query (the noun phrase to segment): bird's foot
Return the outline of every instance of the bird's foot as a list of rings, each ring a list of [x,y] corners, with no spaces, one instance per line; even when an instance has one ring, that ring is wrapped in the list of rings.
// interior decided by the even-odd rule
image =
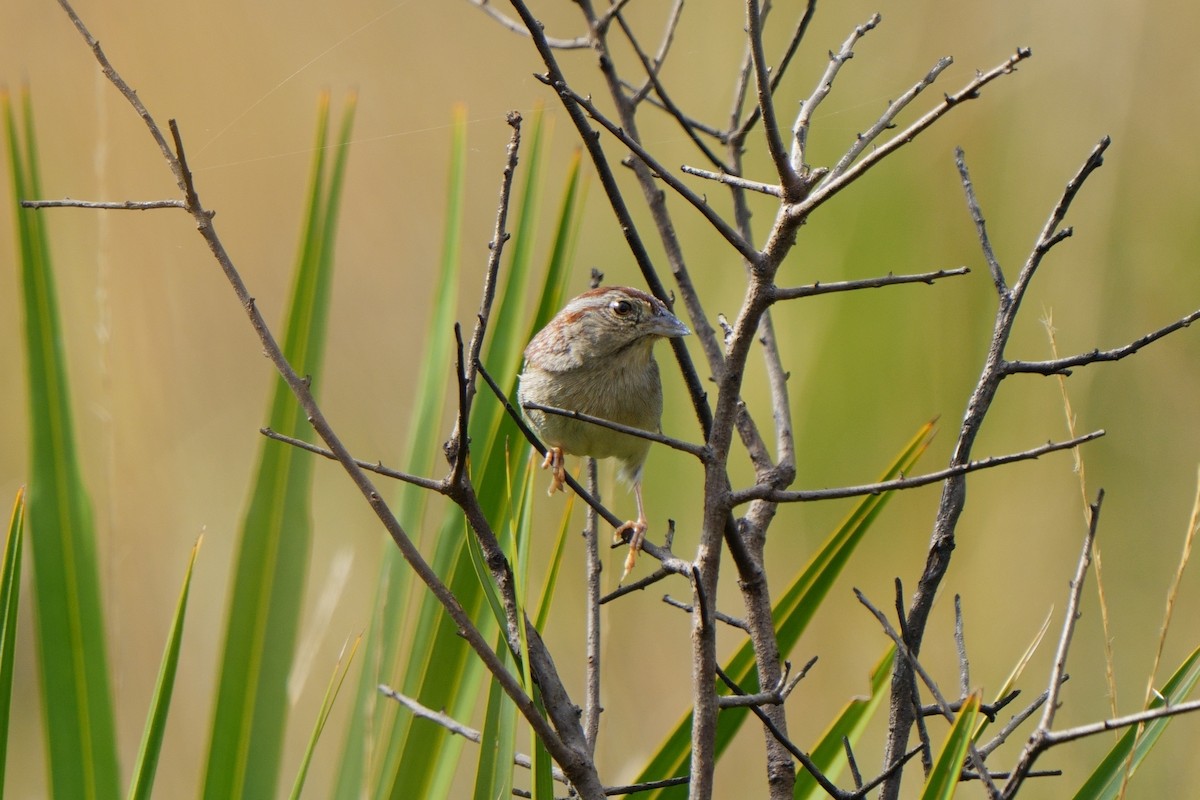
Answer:
[[[565,457],[561,447],[550,447],[540,468],[552,470],[552,479],[547,494],[551,496],[564,487],[566,478],[565,463]]]
[[[648,525],[644,517],[634,521],[628,521],[614,531],[614,543],[629,542],[629,551],[624,564],[624,569],[619,583],[623,583],[634,567],[639,553],[643,544]]]

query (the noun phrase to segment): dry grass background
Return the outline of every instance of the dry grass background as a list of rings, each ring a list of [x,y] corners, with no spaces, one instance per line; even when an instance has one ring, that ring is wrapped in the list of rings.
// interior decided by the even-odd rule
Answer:
[[[1064,183],[1103,133],[1115,143],[1068,218],[1077,233],[1043,266],[1010,350],[1015,357],[1048,357],[1040,315],[1052,309],[1063,353],[1119,344],[1200,306],[1197,252],[1200,169],[1195,150],[1200,7],[1149,2],[854,3],[821,7],[781,96],[781,109],[810,92],[827,54],[876,9],[885,23],[862,42],[814,122],[817,162],[834,157],[895,96],[945,54],[956,58],[934,91],[951,91],[1024,44],[1035,56],[814,217],[781,280],[799,283],[970,264],[972,275],[938,285],[818,298],[786,306],[777,316],[792,374],[802,487],[870,480],[924,419],[940,414],[944,431],[923,465],[943,464],[990,329],[995,300],[962,199],[951,151],[963,145],[1002,264],[1014,273]],[[319,90],[360,94],[346,193],[322,402],[359,457],[388,460],[401,451],[437,255],[452,105],[467,105],[471,146],[462,317],[471,315],[483,264],[510,108],[529,115],[543,102],[552,135],[544,197],[554,199],[573,143],[559,107],[531,74],[539,65],[528,42],[502,31],[466,2],[84,2],[76,6],[117,66],[160,120],[179,118],[202,196],[261,307],[276,320],[288,287]],[[190,797],[200,778],[233,548],[272,374],[225,282],[181,213],[48,212],[83,459],[99,522],[122,754],[132,758],[188,549],[205,532],[157,796]],[[1200,449],[1198,335],[1186,331],[1126,362],[1080,371],[1069,383],[1081,430],[1104,427],[1109,435],[1085,451],[1090,487],[1108,490],[1101,526],[1121,710],[1140,705],[1164,596],[1190,510]],[[975,476],[946,590],[963,594],[975,684],[995,689],[1051,609],[1061,609],[1083,529],[1082,501],[1068,455]],[[49,0],[8,0],[0,6],[0,83],[32,85],[47,195],[102,199],[170,197],[175,189],[140,123],[105,81],[57,5]],[[822,657],[791,701],[793,738],[810,742],[848,695],[859,692],[886,639],[850,595],[851,584],[889,605],[894,575],[915,584],[937,497],[931,488],[897,497],[794,658]],[[687,703],[686,624],[650,592],[607,609],[609,680],[600,761],[612,781],[630,777]],[[341,641],[365,627],[382,533],[333,465],[317,469],[316,534],[308,606],[313,609],[338,557],[353,559],[329,625],[304,628],[319,647],[293,716],[294,764]],[[740,3],[689,3],[664,79],[694,115],[722,121],[742,44]],[[0,222],[0,498],[13,496],[28,463],[12,225]],[[1007,382],[976,451],[983,456],[1066,437],[1057,384],[1034,376]],[[9,759],[9,797],[38,797],[44,788],[29,608],[24,608]],[[1093,584],[1089,585],[1060,725],[1090,721],[1106,714],[1102,638]],[[733,254],[677,203],[687,255],[713,313],[733,313],[742,272]],[[1178,720],[1134,784],[1132,797],[1175,796],[1200,780],[1194,757],[1200,722]],[[769,551],[774,579],[785,582],[849,506],[832,504],[783,510]],[[599,192],[591,193],[572,288],[584,289],[592,265],[616,282],[639,283]],[[700,476],[683,455],[654,451],[646,480],[651,513],[679,520],[678,552],[694,544],[695,498],[672,490]],[[758,733],[748,730],[718,773],[721,797],[752,796],[761,774]],[[1030,788],[1029,797],[1064,797],[1109,743],[1098,739],[1044,759],[1068,775]],[[1200,640],[1200,586],[1188,577],[1165,664],[1174,665]],[[549,632],[564,665],[581,651],[575,586],[564,586]],[[928,664],[952,687],[951,596],[937,608],[925,649]],[[659,118],[642,130],[666,164],[698,163],[675,127]],[[340,744],[339,716],[316,758],[309,796],[321,796]],[[604,91],[588,53],[563,57],[580,92]],[[541,11],[552,35],[578,31],[570,3]],[[666,4],[640,1],[629,8],[637,23],[654,26]],[[1021,683],[1039,692],[1051,658],[1046,647]],[[667,433],[695,437],[688,413],[667,416]],[[799,12],[779,3],[778,28]],[[776,30],[767,53],[780,53],[785,31]],[[667,367],[668,399],[683,397]],[[751,403],[766,397],[757,381],[746,392]],[[539,499],[554,517],[563,501]]]

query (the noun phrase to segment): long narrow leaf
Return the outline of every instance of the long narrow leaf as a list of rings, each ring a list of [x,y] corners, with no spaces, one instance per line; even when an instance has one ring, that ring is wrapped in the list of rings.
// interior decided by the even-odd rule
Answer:
[[[493,681],[490,685],[486,707],[473,795],[473,800],[492,800],[496,798],[507,798],[512,795],[513,777],[513,761],[515,754],[516,707],[497,682]],[[504,635],[500,633],[496,638],[495,646],[498,652],[508,653]],[[512,658],[505,655],[504,662],[511,665]]]
[[[91,800],[119,796],[119,782],[115,729],[92,511],[77,456],[61,331],[47,236],[38,212],[21,209],[18,200],[41,196],[31,106],[28,94],[24,94],[25,152],[21,152],[15,116],[5,92],[0,98],[5,117],[19,240],[29,395],[31,465],[28,506],[35,593],[34,601],[43,709],[48,750],[51,792],[55,798]]]
[[[871,674],[871,695],[864,699],[851,699],[809,754],[814,763],[827,778],[836,781],[842,769],[848,765],[844,741],[854,745],[886,695],[885,689],[889,686],[895,648],[891,647],[877,663]],[[824,797],[826,793],[807,770],[797,773],[793,796],[797,800]]]
[[[863,498],[776,602],[773,613],[780,653],[790,652],[813,617],[854,551],[890,498],[891,492]],[[691,748],[691,714],[686,712],[637,778],[639,783],[688,774]],[[932,421],[922,426],[880,478],[886,480],[908,472],[928,446],[933,429]],[[758,691],[757,674],[752,644],[747,640],[735,653],[725,667],[726,674],[748,692]],[[749,714],[745,709],[733,708],[723,711],[718,720],[715,753],[720,756]],[[647,796],[656,800],[686,798],[687,787],[681,786],[651,792]]]
[[[298,770],[290,796],[291,800],[300,800],[314,752],[340,690],[350,669],[362,639],[360,634],[354,639],[347,652],[345,647],[335,666],[326,689],[325,695]]]
[[[1145,724],[1139,733],[1136,726],[1127,729],[1089,778],[1074,796],[1075,800],[1114,800],[1119,794],[1124,778],[1127,762],[1131,763],[1130,772],[1134,772],[1165,731],[1172,718],[1164,717]],[[1184,702],[1200,678],[1200,646],[1183,661],[1148,707],[1152,709]]]
[[[16,495],[2,562],[0,566],[0,743],[7,743],[8,739],[13,677],[13,667],[17,629],[17,614],[19,602],[25,507],[25,494],[23,486]],[[3,787],[6,762],[6,747],[0,747],[0,787]]]
[[[313,459],[310,455],[273,442],[264,442],[249,506],[243,525],[235,578],[230,597],[229,614],[204,792],[208,800],[273,797],[277,786],[288,708],[286,681],[292,664],[312,532],[309,507]],[[309,209],[301,244],[284,340],[284,354],[300,373],[318,379],[321,369],[332,274],[333,239],[354,105],[353,98],[346,105],[339,144],[329,178],[324,173],[326,131],[328,127],[328,97],[323,95],[309,198]],[[294,398],[281,380],[277,380],[268,423],[272,429],[299,438],[311,438],[311,430]]]
[[[980,696],[978,692],[971,695],[963,705],[948,735],[940,755],[929,775],[921,796],[921,800],[950,800],[954,795],[959,784],[966,752],[970,743],[980,705]]]
[[[396,748],[388,748],[399,711],[394,703],[379,704],[378,685],[394,681],[406,637],[400,634],[409,612],[412,573],[390,538],[381,543],[381,565],[373,614],[365,644],[362,669],[333,795],[334,800],[357,800],[367,794],[385,769],[385,753]],[[467,121],[465,108],[459,105],[454,112],[442,251],[433,310],[424,338],[426,351],[414,385],[414,404],[405,454],[401,458],[402,468],[415,474],[427,474],[434,468],[442,429],[443,397],[451,375],[451,337],[447,335],[453,323],[456,309],[463,211],[466,199]],[[428,492],[408,484],[401,484],[394,507],[403,528],[413,533],[422,530]]]
[[[128,797],[132,800],[149,800],[162,745],[183,636],[184,622],[194,565],[203,538],[197,540],[191,551],[184,578],[151,702],[149,713],[137,759],[134,766]]]
[[[483,669],[440,608],[427,596],[422,599],[421,618],[423,623],[413,641],[404,692],[435,708],[444,708],[457,719],[471,717]],[[397,720],[384,773],[376,798],[446,797],[461,749],[461,741],[440,732],[410,737],[411,717],[403,713]],[[526,177],[511,252],[516,254],[498,286],[498,301],[491,318],[491,333],[482,358],[492,373],[515,381],[521,349],[532,332],[521,309],[528,273],[528,248],[517,247],[518,241],[532,235],[521,219],[533,212],[534,184]],[[493,521],[506,518],[504,444],[506,439],[515,441],[516,429],[503,417],[498,403],[480,401],[473,406],[469,435],[472,447],[471,468],[485,516]],[[438,537],[434,564],[468,611],[475,614],[482,606],[484,593],[461,534],[462,518],[455,512],[447,517]],[[575,201],[579,170],[573,168],[567,180],[569,202],[564,201],[564,215],[571,214],[568,230],[579,224]],[[522,160],[533,173],[540,158],[539,127],[535,120]],[[566,268],[552,260],[542,293],[561,293]],[[514,481],[520,482],[523,465],[514,465]],[[524,461],[523,453],[512,458]],[[535,319],[534,325],[547,321]]]

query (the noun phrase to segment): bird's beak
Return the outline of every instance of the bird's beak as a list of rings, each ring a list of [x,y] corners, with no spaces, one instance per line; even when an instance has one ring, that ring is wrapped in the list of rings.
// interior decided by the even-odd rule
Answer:
[[[691,333],[687,326],[674,315],[664,309],[655,314],[653,321],[653,334],[668,338],[676,338],[688,335]]]

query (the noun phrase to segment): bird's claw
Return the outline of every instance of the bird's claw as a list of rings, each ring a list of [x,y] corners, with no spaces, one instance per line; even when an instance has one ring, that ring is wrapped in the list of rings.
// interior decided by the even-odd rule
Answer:
[[[634,567],[639,553],[644,542],[648,525],[646,519],[640,519],[636,521],[628,521],[614,531],[614,543],[622,543],[628,541],[629,549],[624,565],[624,569],[619,583],[623,583]]]
[[[542,469],[552,469],[552,478],[548,491],[548,495],[552,496],[564,487],[566,478],[565,459],[562,448],[558,447],[551,447],[547,449],[545,458],[541,466]]]

